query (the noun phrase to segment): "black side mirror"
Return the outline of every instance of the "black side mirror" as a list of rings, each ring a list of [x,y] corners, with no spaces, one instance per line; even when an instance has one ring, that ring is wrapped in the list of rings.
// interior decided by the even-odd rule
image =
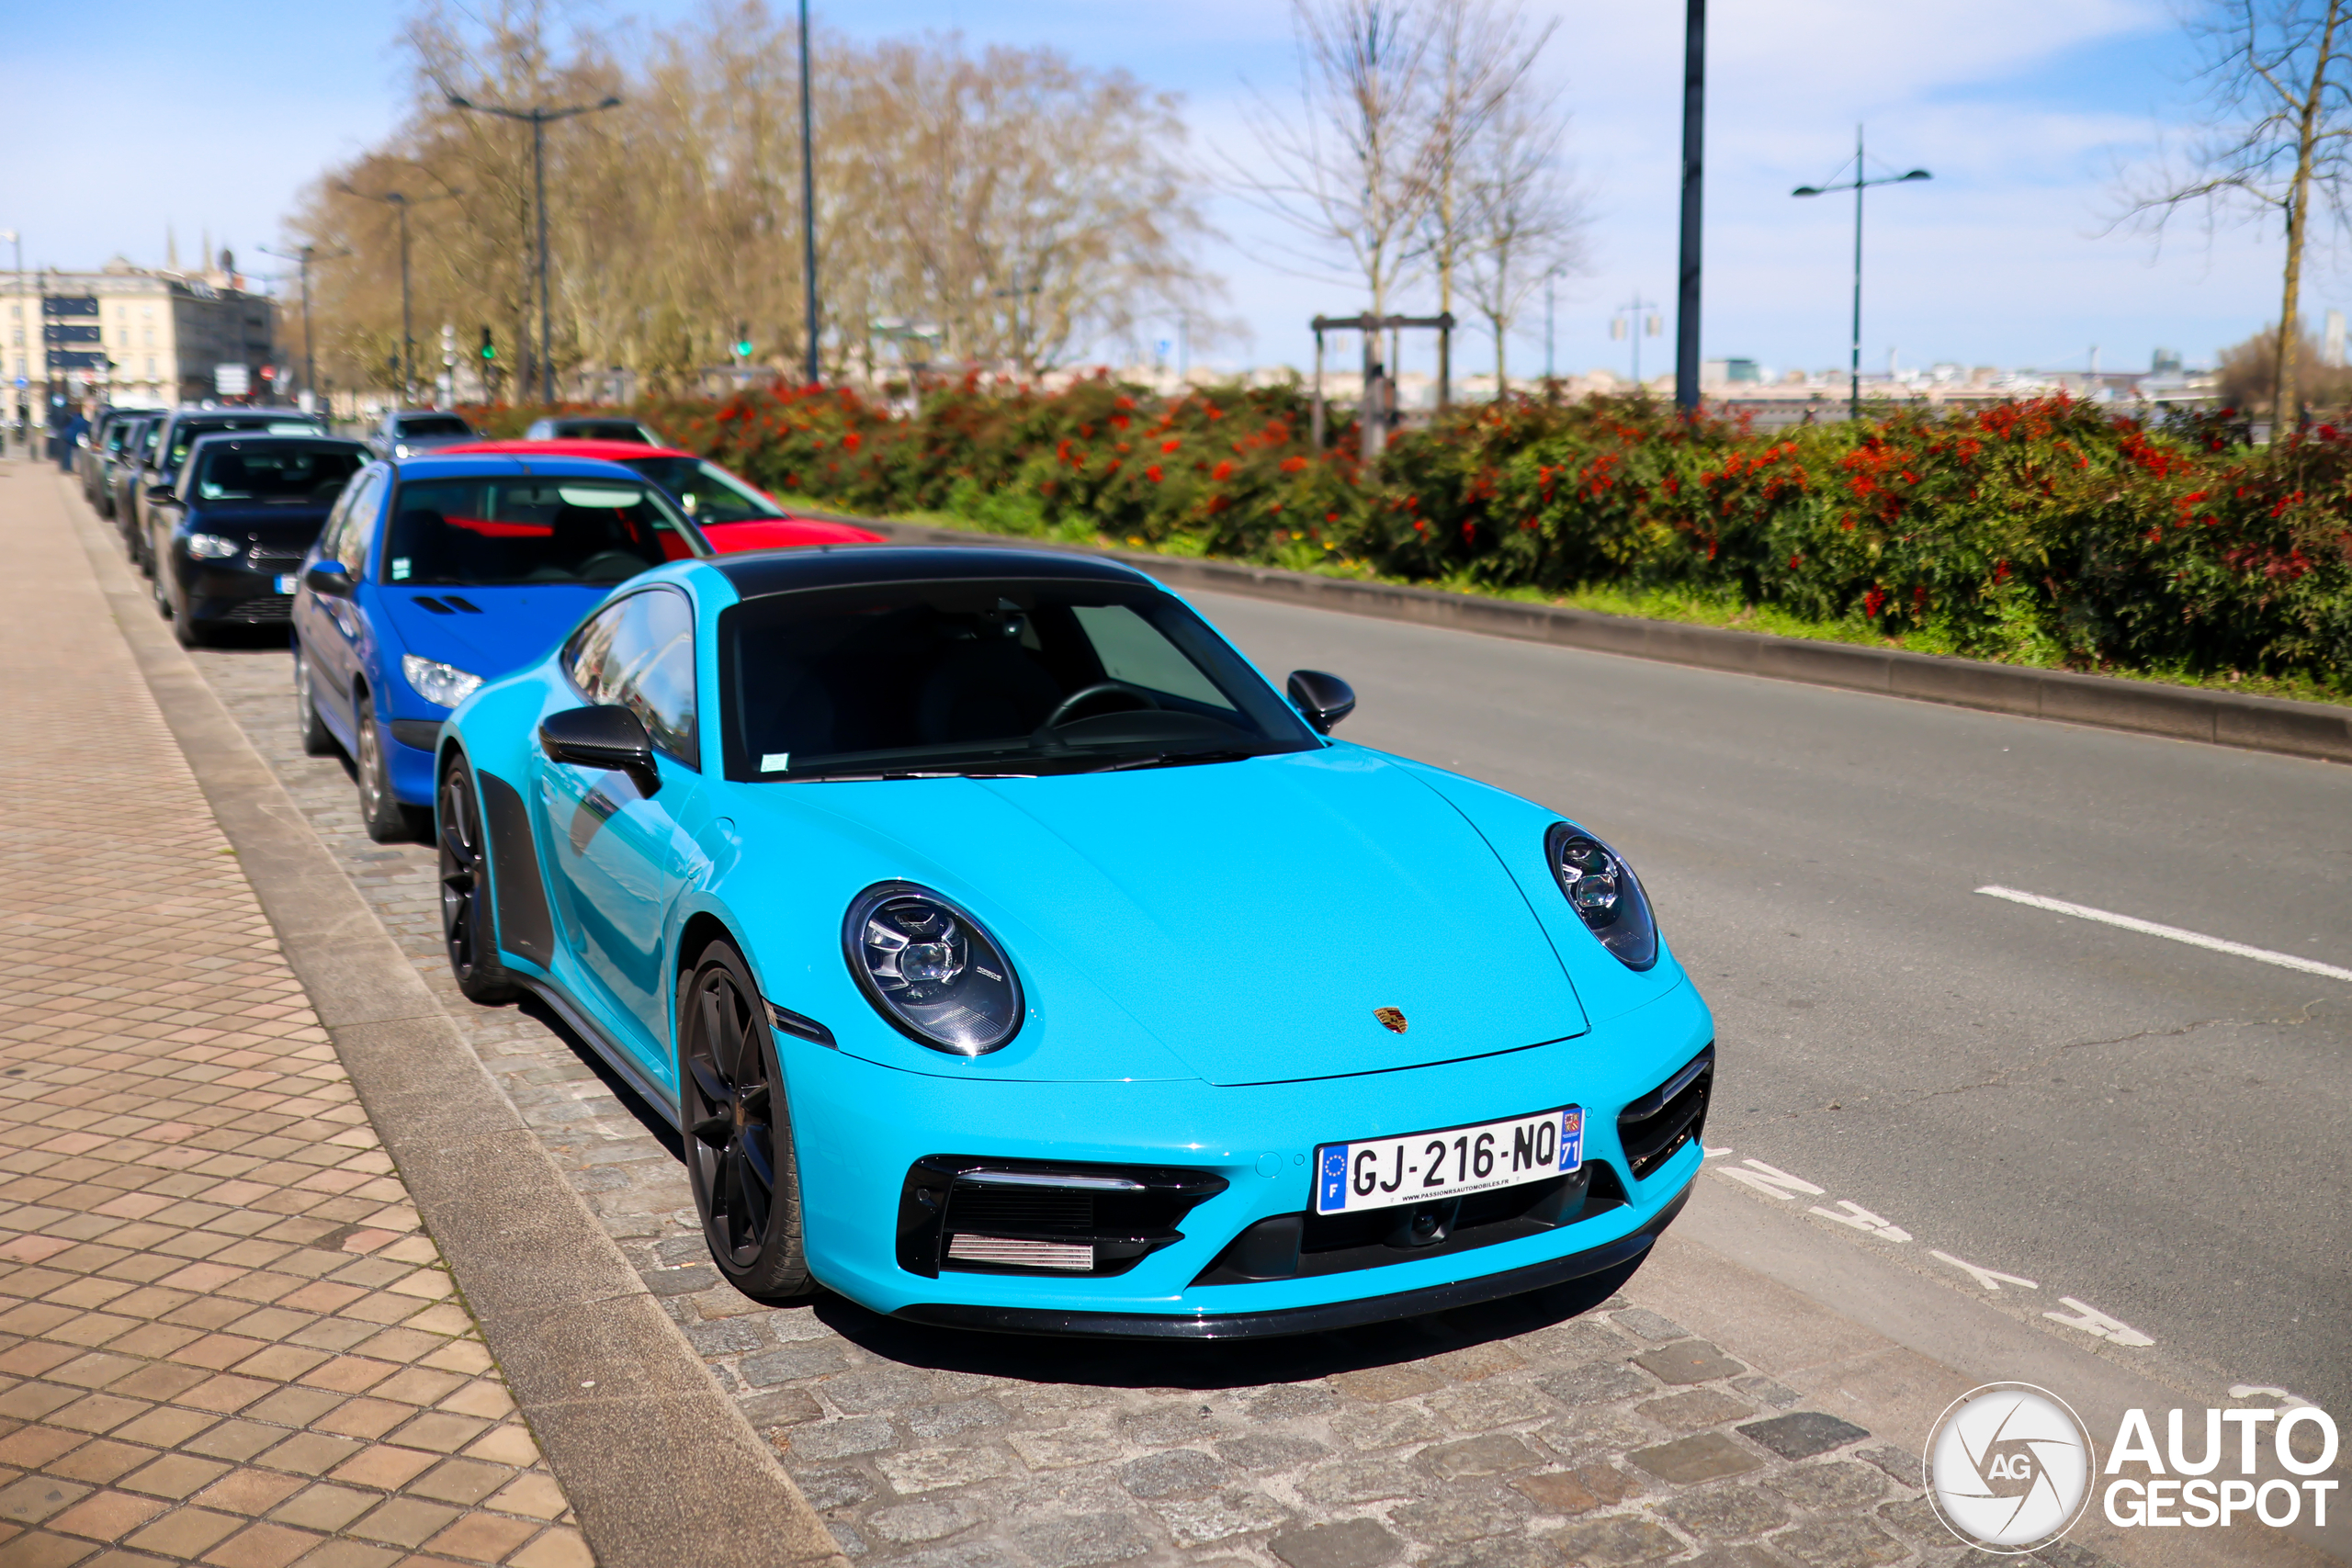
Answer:
[[[1351,713],[1357,701],[1350,684],[1336,675],[1311,670],[1298,670],[1289,675],[1286,690],[1288,698],[1317,732],[1327,734]]]
[[[145,498],[149,503],[168,503],[176,501],[175,493],[172,485],[160,483],[151,486],[146,492]]]
[[[628,773],[642,795],[650,795],[659,785],[650,735],[641,719],[628,708],[606,704],[561,711],[548,716],[539,726],[538,736],[543,751],[552,761]]]
[[[322,560],[315,563],[303,573],[302,582],[316,593],[341,598],[350,598],[355,592],[355,582],[342,563],[331,560]]]

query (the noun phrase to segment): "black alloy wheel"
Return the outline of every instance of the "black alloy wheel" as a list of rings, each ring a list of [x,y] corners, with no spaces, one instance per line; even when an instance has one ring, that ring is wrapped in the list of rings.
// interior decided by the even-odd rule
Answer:
[[[312,757],[334,756],[339,746],[319,713],[313,690],[310,662],[297,636],[293,639],[292,672],[298,734],[303,755]]]
[[[748,1295],[768,1300],[793,1299],[814,1289],[803,1252],[801,1208],[789,1113],[772,1032],[744,962],[731,945],[720,941],[707,947],[681,996],[681,1107],[690,1181],[714,1260],[732,1284]]]
[[[456,753],[444,769],[438,797],[437,839],[442,925],[452,974],[461,992],[471,1001],[491,1006],[518,999],[523,992],[498,961],[487,840],[483,834],[473,775],[462,753]]]
[[[358,711],[357,755],[354,758],[362,825],[370,840],[379,843],[397,842],[412,836],[412,826],[394,792],[389,771],[390,763],[370,695],[363,692],[356,695],[355,706]]]

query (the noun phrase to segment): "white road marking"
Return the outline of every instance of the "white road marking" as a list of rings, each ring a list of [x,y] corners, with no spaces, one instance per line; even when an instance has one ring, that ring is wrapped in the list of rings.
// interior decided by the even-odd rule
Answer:
[[[1848,1212],[1843,1213],[1817,1205],[1811,1207],[1809,1213],[1890,1241],[1907,1242],[1913,1239],[1910,1234],[1882,1216],[1875,1214],[1850,1200],[1837,1200],[1838,1208]]]
[[[2281,1405],[2289,1408],[2308,1406],[2311,1403],[2290,1393],[2282,1388],[2269,1385],[2254,1385],[2240,1383],[2231,1385],[2228,1391],[2229,1396],[2235,1401],[2259,1396],[2268,1396],[2277,1400]]]
[[[2123,1346],[2141,1348],[2152,1346],[2156,1342],[2145,1334],[2072,1297],[2061,1296],[2061,1303],[2079,1315],[2070,1316],[2053,1312],[2042,1314],[2045,1318]]]
[[[1999,1292],[2004,1282],[2017,1285],[2026,1289],[2039,1289],[2037,1282],[2016,1276],[1982,1268],[1940,1251],[1931,1250],[1930,1256],[1961,1269],[1973,1277],[1980,1285],[1992,1292]]]
[[[2352,983],[2352,971],[2293,955],[2262,949],[2120,914],[1996,886],[1985,886],[1973,890],[1979,894],[2210,950],[2250,959],[2284,968]]]
[[[1800,1193],[1816,1197],[1826,1195],[1826,1190],[1756,1159],[1748,1158],[1743,1162],[1749,1169],[1718,1168],[1717,1174],[1745,1184],[1777,1200],[1786,1201]]]

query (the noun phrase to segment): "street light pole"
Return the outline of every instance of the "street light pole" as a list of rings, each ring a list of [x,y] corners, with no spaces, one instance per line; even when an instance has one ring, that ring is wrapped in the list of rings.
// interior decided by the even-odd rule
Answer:
[[[802,149],[806,360],[806,382],[814,387],[820,379],[819,295],[814,198],[813,137],[809,21],[808,0],[799,0],[798,26]]]
[[[1701,356],[1702,239],[1703,152],[1705,0],[1687,0],[1683,143],[1678,315],[1676,402],[1686,417],[1695,412],[1700,400]]]
[[[403,401],[412,404],[415,400],[413,365],[414,354],[411,291],[409,210],[414,205],[455,198],[462,191],[451,191],[423,197],[412,197],[401,192],[373,194],[361,192],[345,184],[337,187],[348,195],[390,206],[397,211],[399,223],[402,325],[401,368]]]
[[[322,256],[314,245],[303,244],[296,253],[283,253],[262,247],[264,254],[298,261],[305,353],[303,389],[316,396],[315,354],[312,333],[309,271],[314,261],[345,257],[353,254],[346,250]]]
[[[19,441],[29,446],[29,429],[28,408],[23,385],[27,344],[18,344],[17,348],[18,374],[16,379],[16,424]],[[0,236],[13,243],[15,254],[15,287],[17,299],[19,333],[27,330],[24,308],[26,301],[20,231],[13,230],[0,231]]]
[[[1864,160],[1863,127],[1858,125],[1854,180],[1849,184],[1798,187],[1791,194],[1801,198],[1852,189],[1855,196],[1854,253],[1849,369],[1849,419],[1860,419],[1859,369],[1861,337],[1863,235],[1863,192],[1867,187],[1930,179],[1932,175],[1926,169],[1915,168],[1902,175],[1869,179]]]
[[[551,342],[548,252],[548,226],[544,168],[544,131],[549,122],[618,107],[623,100],[613,95],[595,104],[554,107],[537,105],[526,109],[474,103],[460,96],[448,93],[446,100],[455,107],[528,123],[533,127],[537,285],[540,310],[540,372],[543,403],[554,403],[554,380],[550,357]]]

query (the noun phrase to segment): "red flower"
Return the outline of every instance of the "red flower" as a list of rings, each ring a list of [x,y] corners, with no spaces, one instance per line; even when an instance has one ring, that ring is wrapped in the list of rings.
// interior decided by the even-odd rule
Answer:
[[[1309,466],[1309,459],[1302,455],[1294,455],[1283,459],[1280,466],[1281,471],[1287,473],[1294,473],[1301,470]]]
[[[1181,445],[1181,438],[1170,438],[1162,442],[1160,448],[1163,454],[1172,453],[1178,449]]]
[[[1219,462],[1212,471],[1210,476],[1213,481],[1224,481],[1231,476],[1234,466],[1229,459]]]
[[[1161,467],[1158,463],[1150,466],[1145,470],[1146,476],[1150,481],[1156,484],[1162,482],[1163,473]]]
[[[844,449],[853,453],[858,451],[862,444],[862,435],[853,431],[842,438],[842,446]]]
[[[1883,589],[1874,587],[1865,592],[1864,604],[1866,617],[1874,618],[1879,615],[1886,601],[1887,596]]]

